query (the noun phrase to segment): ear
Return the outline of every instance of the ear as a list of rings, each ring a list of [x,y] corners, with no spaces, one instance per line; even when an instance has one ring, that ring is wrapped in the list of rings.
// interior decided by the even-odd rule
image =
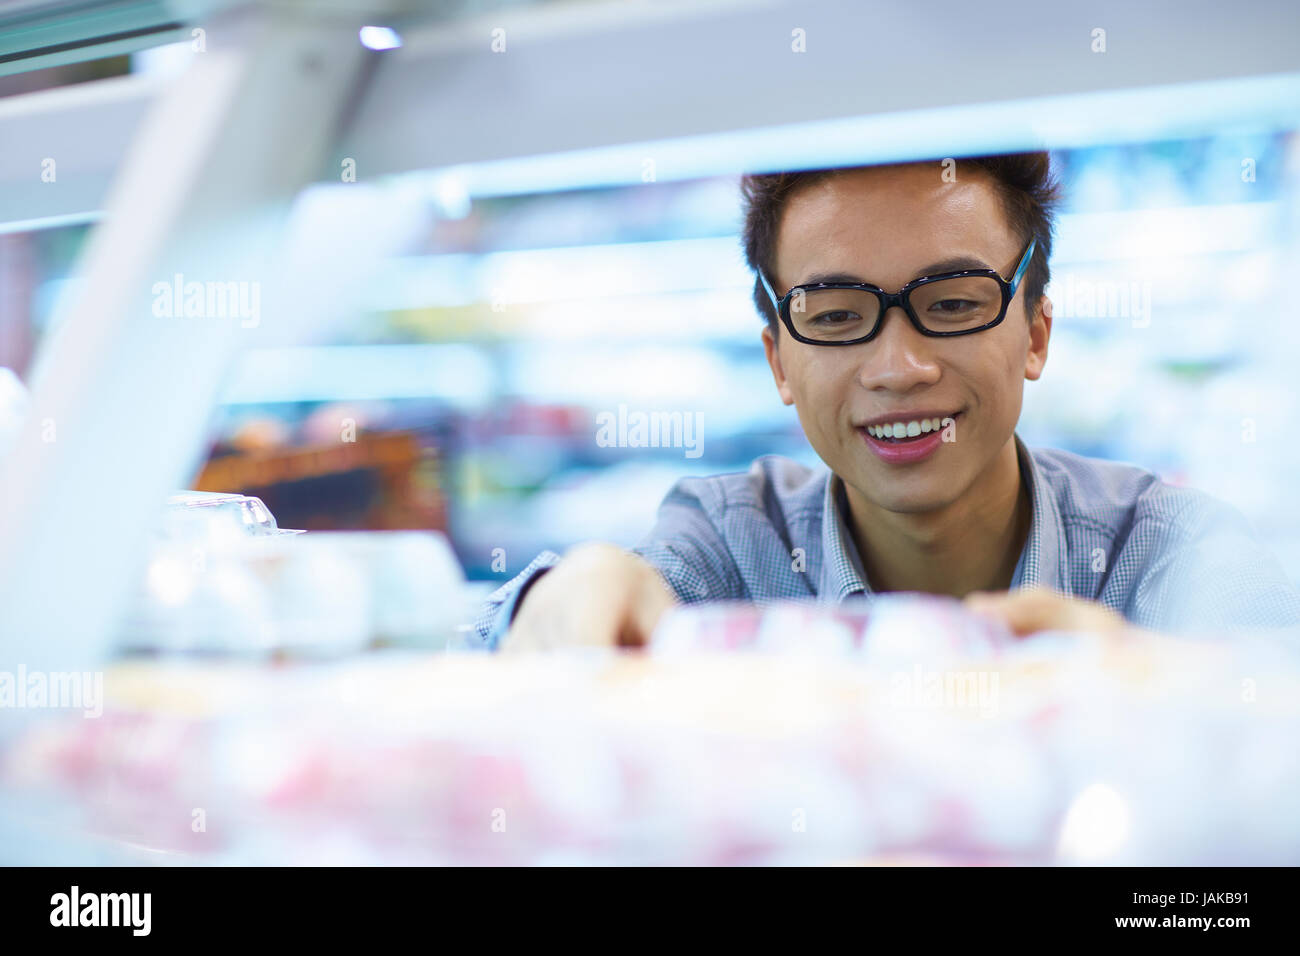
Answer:
[[[1025,380],[1035,381],[1040,378],[1047,359],[1048,347],[1052,325],[1052,302],[1045,294],[1040,300],[1033,319],[1030,324],[1030,340],[1025,365]]]
[[[784,404],[789,405],[794,405],[794,397],[783,369],[777,342],[770,327],[765,326],[762,331],[762,337],[765,353],[773,374],[778,391]]]

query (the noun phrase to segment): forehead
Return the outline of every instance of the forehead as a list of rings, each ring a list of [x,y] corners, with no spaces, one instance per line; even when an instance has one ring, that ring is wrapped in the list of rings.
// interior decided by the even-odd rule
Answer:
[[[1017,240],[1006,220],[995,180],[981,170],[957,166],[955,182],[945,182],[943,166],[937,163],[912,166],[878,167],[837,174],[799,190],[788,198],[778,231],[774,265],[780,281],[787,287],[815,272],[844,272],[881,285],[904,284],[927,264],[958,256],[978,257],[1000,270],[1016,252]]]

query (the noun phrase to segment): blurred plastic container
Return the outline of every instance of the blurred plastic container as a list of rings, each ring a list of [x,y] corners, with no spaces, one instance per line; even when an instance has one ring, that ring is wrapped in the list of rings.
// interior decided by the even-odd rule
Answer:
[[[371,607],[371,628],[374,639],[381,643],[408,646],[443,648],[469,613],[464,574],[446,537],[439,532],[413,531],[380,532],[317,532],[282,544],[289,551],[302,544],[339,557],[357,566],[367,581]]]
[[[201,539],[215,534],[236,533],[247,536],[304,533],[296,530],[278,528],[276,520],[260,498],[236,494],[192,491],[183,491],[169,497],[164,515],[163,535],[171,539]]]
[[[151,554],[137,600],[122,629],[119,645],[130,652],[197,653],[239,656],[339,656],[382,644],[442,650],[469,614],[462,571],[444,535],[423,531],[302,533],[278,528],[273,516],[259,499],[245,496],[186,492],[169,498],[161,534]]]

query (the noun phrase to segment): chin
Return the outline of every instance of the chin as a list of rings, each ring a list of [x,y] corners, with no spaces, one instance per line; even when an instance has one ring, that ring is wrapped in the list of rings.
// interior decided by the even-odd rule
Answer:
[[[945,508],[960,496],[956,493],[957,484],[951,475],[929,475],[925,481],[907,480],[900,477],[888,481],[872,470],[860,466],[849,472],[839,472],[845,482],[858,489],[860,496],[876,507],[895,513],[906,514],[918,514]]]
[[[872,496],[870,500],[882,509],[899,514],[921,514],[931,512],[942,508],[948,505],[951,501],[937,495],[914,494],[891,496]]]

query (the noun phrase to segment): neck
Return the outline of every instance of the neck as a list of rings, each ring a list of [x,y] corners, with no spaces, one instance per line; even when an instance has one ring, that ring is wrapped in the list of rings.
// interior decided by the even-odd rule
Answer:
[[[987,470],[960,499],[940,509],[923,513],[897,513],[878,508],[845,484],[850,514],[849,524],[871,586],[874,592],[917,591],[962,597],[976,590],[1005,590],[1010,586],[1016,564],[1028,536],[1032,513],[1030,494],[1022,483],[1014,436]]]

